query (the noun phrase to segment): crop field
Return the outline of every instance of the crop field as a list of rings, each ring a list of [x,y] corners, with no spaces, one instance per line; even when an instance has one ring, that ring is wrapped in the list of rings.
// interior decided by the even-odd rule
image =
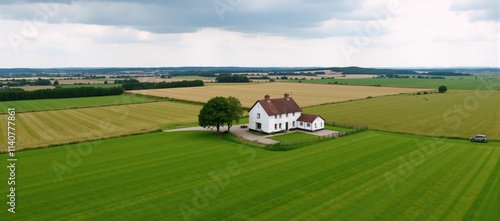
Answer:
[[[43,146],[105,138],[155,130],[159,130],[163,124],[174,123],[189,123],[196,122],[199,111],[202,106],[172,102],[153,102],[155,103],[136,104],[100,107],[36,112],[20,113],[16,114],[16,132],[17,140],[16,145],[18,150]],[[7,134],[7,123],[0,125],[0,134]],[[3,141],[0,145],[0,150],[5,151],[7,147],[7,143]],[[7,122],[7,115],[0,115],[1,122]]]
[[[444,94],[412,95],[403,95],[377,98],[306,108],[304,112],[319,114],[329,122],[346,123],[365,125],[372,129],[388,131],[433,136],[468,138],[479,133],[485,134],[491,139],[500,140],[500,91],[482,90],[453,90]]]
[[[218,84],[213,86],[186,88],[148,90],[132,91],[134,93],[152,96],[164,97],[201,102],[206,102],[210,99],[216,96],[233,96],[239,99],[244,107],[250,107],[259,99],[264,99],[264,95],[268,94],[273,98],[282,98],[284,93],[290,93],[294,99],[300,106],[304,107],[328,103],[352,100],[381,96],[422,91],[421,89],[399,88],[388,88],[374,87],[352,86],[326,85],[293,83],[255,83],[253,84]]]
[[[61,220],[141,220],[145,217],[150,220],[353,220],[499,220],[500,150],[498,143],[470,143],[466,141],[438,139],[373,131],[360,133],[290,151],[275,152],[256,149],[236,141],[230,136],[215,136],[207,132],[154,133],[17,153],[18,157],[16,186],[17,196],[16,214],[9,220],[52,220],[56,217]],[[7,182],[0,182],[0,195],[7,196]],[[7,174],[7,169],[4,165],[0,170],[2,174]],[[6,162],[7,155],[2,153],[0,160]]]
[[[493,88],[500,89],[500,76],[494,74],[492,78],[479,76],[477,80],[475,77],[464,77],[464,79],[460,79],[457,77],[446,77],[446,79],[424,79],[402,78],[376,78],[354,79],[348,79],[338,78],[332,79],[302,80],[305,83],[333,84],[335,82],[351,85],[362,85],[364,86],[379,85],[383,87],[394,87],[417,88],[432,88],[437,89],[439,86],[444,85],[448,87],[448,89],[454,89],[469,90]]]
[[[12,101],[8,101],[0,102],[0,113],[6,113],[8,108],[15,108],[17,112],[36,111],[71,108],[86,107],[108,105],[127,104],[136,103],[151,102],[156,100],[156,99],[148,97],[128,95],[118,95],[116,96],[102,96],[94,97],[72,98],[50,99],[32,100]]]

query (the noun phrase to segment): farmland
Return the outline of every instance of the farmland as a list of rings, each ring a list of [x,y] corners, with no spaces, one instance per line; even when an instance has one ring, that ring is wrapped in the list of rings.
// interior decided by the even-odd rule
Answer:
[[[325,85],[311,84],[289,83],[256,83],[252,84],[219,84],[215,86],[211,86],[191,88],[185,88],[165,89],[134,91],[132,93],[152,96],[173,98],[177,99],[194,101],[199,102],[206,102],[211,98],[218,96],[233,96],[239,99],[244,107],[251,107],[257,99],[263,99],[265,94],[271,95],[271,98],[281,98],[285,92],[291,93],[295,101],[303,107],[350,100],[363,99],[370,96],[373,97],[405,93],[411,93],[423,90],[421,89],[399,88],[385,88],[373,87],[351,86]]]
[[[209,132],[156,133],[112,139],[76,145],[64,146],[18,153],[19,158],[17,187],[19,201],[14,220],[52,220],[56,217],[62,220],[138,220],[147,217],[151,220],[306,220],[498,220],[500,203],[498,198],[499,190],[500,150],[498,143],[481,144],[464,141],[439,139],[371,131],[356,134],[291,151],[275,152],[256,149],[236,141],[227,136],[214,136]],[[7,182],[1,182],[0,194],[7,195]],[[80,153],[80,161],[75,161],[68,156],[73,153]],[[6,174],[8,168],[2,167],[1,174]],[[1,154],[0,160],[5,162],[6,154]]]
[[[464,77],[461,79],[458,77],[446,77],[446,79],[424,79],[402,78],[376,78],[354,79],[347,79],[339,78],[331,79],[301,80],[306,83],[332,84],[336,82],[339,84],[358,85],[366,86],[377,85],[384,87],[394,87],[417,88],[437,88],[442,85],[446,85],[450,89],[470,90],[492,88],[500,89],[500,77],[493,75],[494,77],[487,75],[479,75],[477,80],[476,77]]]
[[[500,91],[492,91],[454,90],[444,94],[412,95],[402,95],[369,99],[357,101],[306,108],[305,112],[320,114],[323,117],[329,122],[346,123],[365,125],[372,129],[388,131],[433,136],[438,136],[468,138],[473,135],[480,133],[487,134],[490,139],[500,140]]]
[[[93,97],[73,98],[49,99],[36,100],[8,101],[0,102],[0,113],[6,113],[8,108],[16,108],[16,112],[36,111],[47,110],[60,109],[71,108],[86,107],[108,105],[126,104],[147,102],[151,102],[157,99],[139,96],[123,95],[118,95],[116,96],[107,96]]]
[[[101,107],[37,112],[19,113],[16,115],[17,149],[22,149],[59,144],[112,137],[155,130],[159,130],[163,124],[174,123],[191,123],[197,121],[197,115],[202,107],[197,105],[185,104],[173,102],[153,102],[155,103],[136,104]],[[5,135],[7,124],[2,124],[0,133]],[[6,143],[0,143],[0,150],[6,151]],[[7,115],[0,115],[1,122],[6,122]]]

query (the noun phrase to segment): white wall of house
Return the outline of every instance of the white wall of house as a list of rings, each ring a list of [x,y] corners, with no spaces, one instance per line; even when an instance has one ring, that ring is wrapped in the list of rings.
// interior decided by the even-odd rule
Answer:
[[[296,128],[306,130],[311,130],[311,123],[299,121],[300,122],[296,122],[298,123],[298,127]]]
[[[263,132],[270,133],[271,133],[283,131],[287,129],[287,122],[288,124],[288,130],[293,129],[295,129],[297,124],[296,121],[300,116],[301,112],[298,112],[294,113],[289,113],[287,117],[287,114],[275,115],[270,116],[268,121],[269,127],[267,128],[271,128],[267,131]]]
[[[250,110],[249,115],[249,129],[256,131],[268,131],[270,130],[269,125],[267,122],[269,122],[270,118],[265,111],[262,106],[258,103]],[[261,127],[262,128],[258,128],[257,122],[258,123],[259,123]]]
[[[324,123],[325,123],[323,119],[321,117],[317,117],[315,121],[313,122],[311,126],[312,126],[313,131],[321,130],[324,129]]]

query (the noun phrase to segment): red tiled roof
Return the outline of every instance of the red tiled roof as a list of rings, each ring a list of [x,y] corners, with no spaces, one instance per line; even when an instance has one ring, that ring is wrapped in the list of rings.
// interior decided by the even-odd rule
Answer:
[[[318,117],[322,118],[321,116],[317,115],[310,114],[306,114],[302,113],[300,117],[296,120],[299,121],[311,123],[313,123]]]
[[[291,98],[285,99],[287,98],[281,98],[277,99],[270,99],[269,102],[264,99],[265,100],[259,100],[255,103],[259,103],[263,108],[269,116],[276,115],[291,113],[300,112],[302,111],[298,104]],[[253,106],[249,109],[252,110]]]

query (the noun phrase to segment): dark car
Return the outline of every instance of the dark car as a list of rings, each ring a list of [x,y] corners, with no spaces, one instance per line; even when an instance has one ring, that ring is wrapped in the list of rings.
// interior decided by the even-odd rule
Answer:
[[[470,138],[470,141],[473,142],[484,142],[484,143],[488,142],[488,139],[486,135],[485,135],[480,134],[476,135]]]

